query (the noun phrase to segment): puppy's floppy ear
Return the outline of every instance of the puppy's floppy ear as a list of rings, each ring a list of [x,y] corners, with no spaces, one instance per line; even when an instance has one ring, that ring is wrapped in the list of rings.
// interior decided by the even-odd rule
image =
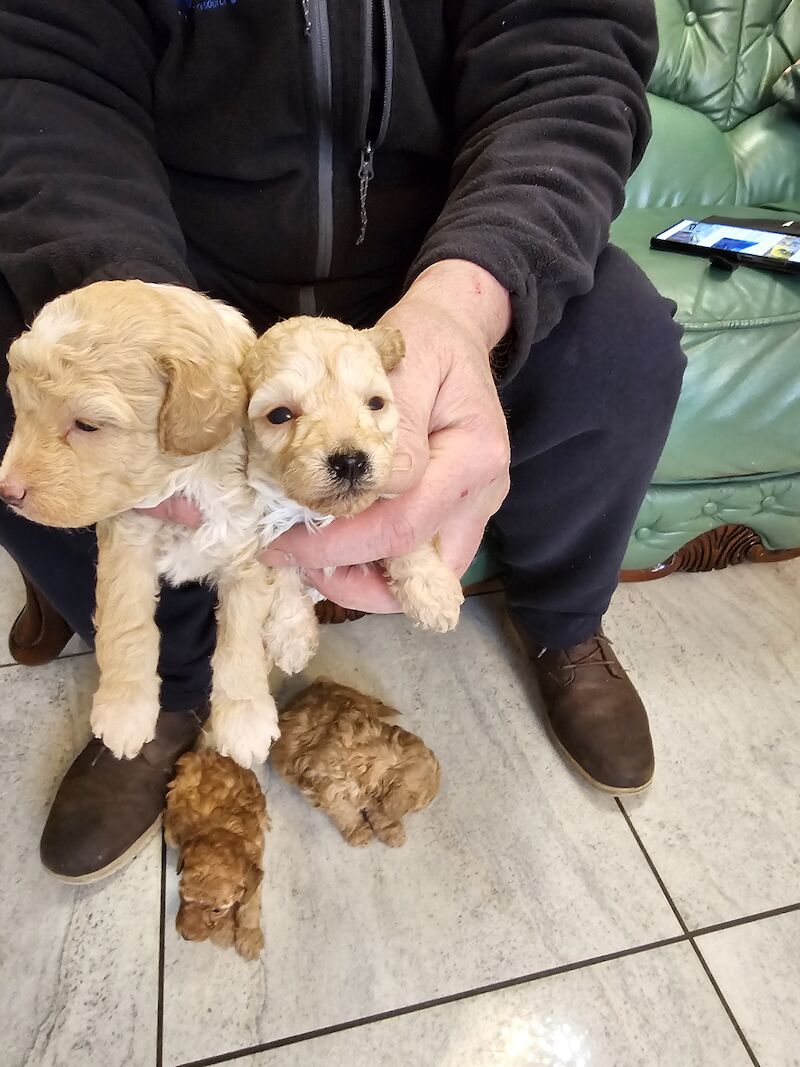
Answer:
[[[167,379],[167,386],[159,417],[159,443],[164,452],[179,455],[192,455],[206,452],[224,442],[243,422],[246,405],[246,391],[238,369],[223,357],[216,361],[212,358],[198,359],[187,353],[162,354],[157,362]]]
[[[384,369],[387,373],[394,369],[405,355],[405,343],[401,332],[393,327],[379,325],[365,332],[366,336],[379,353]]]
[[[180,455],[193,455],[207,451],[219,445],[243,424],[247,398],[241,370],[244,357],[255,341],[255,335],[244,316],[233,308],[195,293],[181,291],[171,299],[168,345],[154,355],[159,368],[166,378],[167,387],[159,418],[159,442],[164,452]]]

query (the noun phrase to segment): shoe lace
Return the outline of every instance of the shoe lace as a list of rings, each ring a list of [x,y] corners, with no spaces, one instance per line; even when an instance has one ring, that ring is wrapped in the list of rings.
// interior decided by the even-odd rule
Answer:
[[[616,667],[616,661],[612,654],[613,643],[603,634],[599,633],[592,636],[593,645],[584,655],[574,659],[569,659],[570,666],[575,669],[588,666],[597,666]],[[539,652],[537,658],[541,658],[548,650],[545,646]],[[602,658],[596,658],[599,651]]]

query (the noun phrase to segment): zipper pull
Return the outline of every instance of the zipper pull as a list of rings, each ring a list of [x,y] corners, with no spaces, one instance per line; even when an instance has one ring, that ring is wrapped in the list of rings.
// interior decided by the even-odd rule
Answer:
[[[301,0],[302,10],[304,22],[304,35],[307,39],[310,36],[312,27],[310,13],[310,0]]]
[[[369,184],[374,175],[373,158],[374,152],[372,142],[368,140],[361,150],[359,171],[358,169],[360,212],[360,231],[355,245],[361,245],[365,239],[368,221],[366,206]]]

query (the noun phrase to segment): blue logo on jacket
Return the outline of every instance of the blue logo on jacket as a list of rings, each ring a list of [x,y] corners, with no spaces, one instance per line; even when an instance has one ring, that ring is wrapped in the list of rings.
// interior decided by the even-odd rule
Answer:
[[[226,7],[231,7],[237,4],[239,0],[176,0],[179,14],[184,17],[188,17],[191,13],[208,11]]]

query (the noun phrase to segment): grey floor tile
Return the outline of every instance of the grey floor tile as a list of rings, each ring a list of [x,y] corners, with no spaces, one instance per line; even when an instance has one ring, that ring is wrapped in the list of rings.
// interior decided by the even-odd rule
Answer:
[[[624,801],[638,832],[687,922],[693,929],[800,901],[800,706],[800,562],[777,565],[742,566],[718,573],[669,577],[652,583],[620,587],[606,627],[649,707],[657,753],[656,779],[645,796]]]
[[[600,1067],[746,1067],[751,1062],[689,945],[679,944],[465,1000],[243,1058],[242,1067],[401,1067]]]
[[[25,598],[24,587],[17,568],[10,556],[0,547],[0,667],[13,662],[8,649],[7,636],[13,622],[23,607]],[[86,651],[87,647],[81,639],[74,635],[61,655],[69,655]]]
[[[403,724],[420,733],[438,754],[443,767],[443,791],[430,810],[409,818],[407,847],[394,851],[374,843],[368,850],[348,849],[324,817],[278,780],[268,778],[268,801],[274,826],[267,840],[265,910],[267,947],[262,964],[250,965],[209,945],[182,943],[173,930],[176,896],[174,873],[168,884],[165,1002],[165,1065],[211,1055],[667,937],[680,931],[614,802],[576,780],[551,749],[522,677],[522,665],[501,636],[496,600],[479,597],[468,605],[457,633],[443,637],[424,635],[399,618],[378,618],[324,630],[322,650],[309,677],[322,672],[377,695],[403,711]]]
[[[698,944],[724,995],[762,1067],[800,1067],[800,913],[794,911],[699,937]]]
[[[89,697],[96,681],[91,657],[77,657],[36,670],[10,666],[0,671],[0,799],[0,846],[4,933],[0,946],[2,1063],[14,1067],[147,1067],[155,1063],[160,885],[160,845],[157,841],[121,875],[93,887],[77,888],[55,881],[40,867],[37,840],[60,777],[87,737]]]

